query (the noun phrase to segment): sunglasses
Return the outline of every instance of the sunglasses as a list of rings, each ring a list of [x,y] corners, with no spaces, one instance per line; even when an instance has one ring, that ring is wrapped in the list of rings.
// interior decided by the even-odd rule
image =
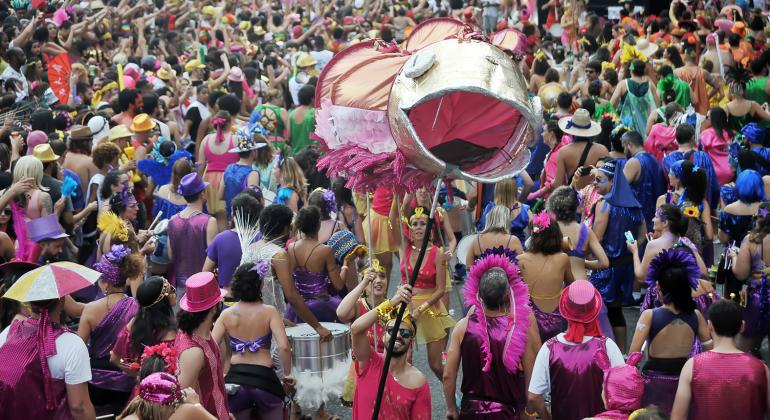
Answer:
[[[410,329],[406,328],[400,328],[399,330],[399,334],[402,338],[407,339],[412,338],[414,334]],[[389,335],[393,335],[395,328],[394,326],[389,326],[385,329]]]
[[[12,210],[10,209],[4,209],[1,214],[5,216],[11,216],[12,214]]]

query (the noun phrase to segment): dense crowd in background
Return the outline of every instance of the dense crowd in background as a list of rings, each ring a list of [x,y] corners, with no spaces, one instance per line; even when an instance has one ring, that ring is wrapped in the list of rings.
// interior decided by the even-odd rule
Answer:
[[[675,1],[655,14],[627,0],[600,11],[584,0],[447,0],[229,1],[191,0],[12,0],[0,3],[0,292],[0,410],[5,418],[230,419],[333,419],[351,412],[331,413],[330,400],[352,407],[352,419],[371,419],[386,353],[391,357],[379,419],[666,419],[760,419],[770,414],[770,373],[763,360],[762,341],[770,332],[770,55],[770,21],[764,0]],[[432,18],[457,19],[492,40],[499,31],[516,30],[525,46],[510,58],[525,78],[529,95],[542,117],[526,170],[491,185],[450,178],[410,192],[385,187],[351,192],[347,180],[318,168],[326,150],[316,136],[316,84],[326,65],[346,48],[371,38],[397,49],[417,26]],[[309,373],[296,367],[302,357],[294,332],[351,348],[342,360]],[[426,352],[426,372],[412,365],[415,350]],[[409,307],[398,329],[393,327],[401,304]],[[444,395],[445,407],[432,407],[431,395]],[[625,317],[638,307],[641,312],[635,324]],[[450,310],[453,292],[462,311]],[[324,393],[310,388],[319,377]],[[433,375],[444,387],[430,386]],[[100,279],[80,284],[93,273]]]

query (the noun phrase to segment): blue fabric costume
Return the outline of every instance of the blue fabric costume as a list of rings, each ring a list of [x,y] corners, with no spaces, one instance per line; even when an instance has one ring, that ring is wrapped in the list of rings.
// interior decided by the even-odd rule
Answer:
[[[650,154],[646,152],[641,152],[632,157],[639,161],[641,168],[639,178],[630,185],[639,204],[640,203],[648,232],[652,232],[652,219],[655,213],[656,203],[658,197],[666,192],[666,182],[660,166],[657,160]]]
[[[231,205],[232,199],[246,188],[249,174],[256,171],[251,166],[243,165],[237,163],[233,163],[228,165],[224,172],[224,181],[224,196],[227,214],[231,214]]]
[[[663,158],[663,165],[666,175],[668,175],[672,166],[676,161],[683,160],[688,160],[698,167],[705,170],[708,184],[706,194],[706,199],[712,210],[718,207],[720,195],[720,185],[710,157],[706,152],[700,151],[689,152],[685,154],[680,151],[675,151]]]
[[[722,200],[725,207],[730,204],[738,200],[738,194],[736,186],[733,184],[727,184],[720,187],[720,195]]]
[[[141,160],[137,164],[138,170],[146,174],[152,179],[156,186],[162,186],[170,183],[173,165],[178,159],[185,158],[192,160],[192,154],[183,150],[174,152],[169,158],[162,157],[157,148],[161,142],[157,142],[149,157]]]
[[[635,237],[644,221],[641,207],[623,173],[623,166],[615,161],[608,161],[600,170],[605,173],[611,175],[613,183],[611,191],[605,195],[603,203],[597,203],[601,208],[595,209],[608,213],[609,222],[602,239],[601,244],[610,260],[610,267],[593,273],[589,279],[601,294],[605,304],[612,304],[618,302],[625,305],[633,303],[633,286],[635,277],[632,256],[626,245],[625,231],[630,231]]]

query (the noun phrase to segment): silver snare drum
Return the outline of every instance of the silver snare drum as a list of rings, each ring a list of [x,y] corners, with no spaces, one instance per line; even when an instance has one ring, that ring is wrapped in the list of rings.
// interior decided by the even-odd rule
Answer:
[[[313,373],[322,373],[331,369],[339,363],[346,363],[350,360],[351,345],[350,330],[347,325],[327,322],[321,322],[321,325],[332,333],[333,338],[330,342],[320,343],[320,337],[314,329],[305,323],[285,329],[292,348],[292,359],[293,369],[300,371],[309,371]]]

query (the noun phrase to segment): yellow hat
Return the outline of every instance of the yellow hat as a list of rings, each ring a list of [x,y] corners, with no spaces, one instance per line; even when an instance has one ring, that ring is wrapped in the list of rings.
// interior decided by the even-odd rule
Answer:
[[[175,71],[171,70],[171,72],[170,72],[163,68],[162,68],[157,71],[157,77],[161,79],[161,80],[168,81],[173,76],[171,75],[175,75]]]
[[[197,59],[193,59],[186,63],[184,67],[186,72],[191,72],[194,70],[198,69],[202,69],[206,67],[201,61]]]
[[[48,143],[36,145],[33,151],[33,156],[39,160],[44,163],[52,162],[58,160],[61,156],[56,155],[51,147]]]
[[[147,113],[143,113],[135,116],[130,127],[131,131],[135,133],[140,133],[149,131],[154,128],[155,128],[156,124],[150,117]]]
[[[262,36],[266,34],[266,33],[265,29],[261,26],[256,26],[254,29],[254,33],[259,36]]]
[[[241,21],[239,24],[239,28],[243,31],[248,31],[251,27],[251,22],[249,21]]]
[[[304,54],[297,60],[296,64],[298,68],[312,67],[316,65],[317,61],[312,57],[312,55],[305,53],[307,54]]]
[[[110,141],[114,141],[119,139],[132,137],[133,133],[124,125],[117,125],[109,130],[108,139]]]
[[[208,6],[204,6],[201,11],[204,14],[212,16],[216,16],[217,11],[216,10],[213,6],[209,5]]]

